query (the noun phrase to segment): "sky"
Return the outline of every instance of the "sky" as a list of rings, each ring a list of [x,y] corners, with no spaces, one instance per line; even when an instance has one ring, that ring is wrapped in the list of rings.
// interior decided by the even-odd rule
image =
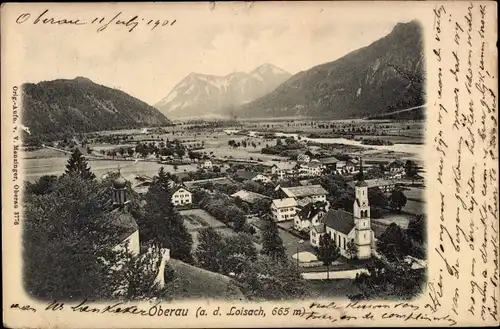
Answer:
[[[36,82],[61,78],[71,79],[77,76],[84,76],[97,83],[122,90],[152,105],[166,97],[172,88],[191,72],[218,75],[225,75],[235,71],[249,71],[265,63],[271,63],[293,74],[320,64],[335,60],[352,51],[365,46],[388,34],[398,22],[407,22],[418,18],[419,13],[414,4],[411,11],[404,4],[381,6],[377,3],[321,3],[220,3],[214,6],[208,3],[168,4],[162,6],[142,3],[140,11],[133,4],[84,6],[68,8],[60,6],[50,7],[49,14],[43,17],[68,18],[79,18],[84,21],[90,21],[97,16],[109,19],[119,12],[124,19],[139,15],[140,24],[131,32],[124,26],[110,25],[102,32],[96,31],[99,26],[60,26],[32,24],[33,18],[39,15],[47,5],[30,7],[31,19],[15,26],[20,32],[19,55],[22,65],[23,82]],[[158,26],[153,30],[144,23],[150,19],[162,19],[177,20],[172,26]]]

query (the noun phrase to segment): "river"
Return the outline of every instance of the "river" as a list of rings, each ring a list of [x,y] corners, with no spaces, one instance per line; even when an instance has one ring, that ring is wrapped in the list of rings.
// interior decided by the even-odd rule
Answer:
[[[311,138],[294,133],[276,133],[276,137],[292,137],[298,140],[299,135],[301,141],[308,141],[321,144],[341,144],[362,147],[369,149],[373,149],[381,151],[388,151],[414,154],[419,156],[424,154],[425,145],[419,144],[405,144],[381,145],[367,145],[363,144],[359,141],[343,138]]]

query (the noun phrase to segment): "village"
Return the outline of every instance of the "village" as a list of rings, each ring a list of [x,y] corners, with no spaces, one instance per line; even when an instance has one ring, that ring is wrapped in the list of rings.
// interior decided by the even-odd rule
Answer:
[[[193,249],[197,247],[198,231],[209,226],[224,235],[234,235],[241,230],[250,236],[257,250],[261,249],[262,232],[266,227],[265,221],[271,219],[275,222],[287,256],[297,267],[304,278],[312,280],[335,279],[354,279],[357,275],[366,271],[365,266],[372,257],[377,257],[377,240],[392,223],[406,230],[410,222],[424,212],[422,167],[412,160],[396,159],[377,161],[349,155],[332,156],[332,152],[289,138],[275,138],[273,146],[270,141],[266,143],[268,149],[301,142],[300,150],[279,161],[269,161],[217,157],[204,150],[204,143],[193,139],[173,140],[168,142],[138,143],[131,151],[117,152],[115,156],[127,158],[142,155],[144,159],[153,159],[162,165],[171,166],[172,202],[182,216],[185,224],[193,239]],[[340,252],[340,256],[327,267],[318,257],[321,235],[329,235]],[[139,195],[145,195],[153,181],[153,176],[133,173],[121,174],[122,179]],[[405,260],[416,268],[425,268],[425,260],[408,255]],[[244,136],[254,140],[237,142],[232,139],[228,141],[229,146],[242,143],[255,144],[256,133],[243,132]],[[241,133],[237,130],[224,130],[225,135],[241,137]],[[237,216],[244,216],[242,227],[237,229]],[[189,172],[179,170],[183,166],[196,169]],[[208,204],[202,201],[207,199],[218,201]]]
[[[126,209],[130,193],[144,205],[151,187],[158,178],[159,170],[167,173],[172,204],[175,208],[192,240],[192,252],[203,247],[204,232],[209,228],[225,239],[238,239],[243,236],[257,253],[265,253],[270,221],[278,236],[276,244],[303,279],[321,295],[353,294],[360,291],[352,284],[359,275],[370,273],[366,267],[381,256],[378,251],[378,241],[382,236],[403,235],[425,225],[424,168],[415,155],[373,149],[354,145],[322,144],[297,135],[267,131],[259,132],[242,129],[211,129],[196,127],[195,131],[169,127],[171,131],[147,129],[132,134],[119,132],[91,134],[79,140],[65,140],[36,148],[31,153],[74,155],[76,149],[101,182],[113,177],[113,203],[120,209]],[[125,245],[136,255],[144,254],[141,227],[131,215],[124,232],[113,250],[122,250]],[[411,252],[402,259],[406,265],[418,271],[426,269],[425,253]],[[162,265],[176,262],[169,248],[161,248]],[[224,275],[230,278],[238,275],[237,270],[225,269]],[[323,251],[326,246],[334,250],[332,257],[325,257]],[[156,281],[164,283],[164,270],[159,270]],[[418,250],[426,250],[425,240],[421,237]]]

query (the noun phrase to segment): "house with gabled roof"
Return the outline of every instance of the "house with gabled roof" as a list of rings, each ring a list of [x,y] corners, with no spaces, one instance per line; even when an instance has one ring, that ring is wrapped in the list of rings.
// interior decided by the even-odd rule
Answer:
[[[245,170],[237,170],[235,173],[235,179],[240,181],[244,181],[249,180],[266,184],[272,182],[271,178],[267,177],[267,176],[257,172]]]
[[[284,198],[293,198],[298,201],[302,199],[308,198],[312,201],[326,201],[326,197],[329,193],[320,185],[310,185],[306,186],[287,187],[289,188],[281,187],[277,193]]]
[[[172,191],[172,203],[176,206],[187,205],[192,204],[192,192],[188,190],[188,189],[185,185],[179,184],[177,184],[173,186]]]
[[[329,206],[328,202],[315,201],[317,202],[311,202],[306,205],[298,210],[295,216],[294,221],[294,229],[298,231],[304,231],[308,232],[312,226],[316,226],[320,224],[320,220],[325,214],[329,210]]]
[[[293,198],[285,198],[281,199],[274,199],[271,204],[271,212],[272,218],[276,221],[282,221],[293,220],[296,214],[297,206],[297,201]]]
[[[297,163],[295,162],[279,162],[274,164],[271,168],[271,172],[273,176],[277,176],[280,179],[284,179],[293,176],[296,172]]]
[[[243,201],[251,205],[262,199],[270,199],[268,196],[253,192],[242,189],[231,195],[232,198],[239,198]]]
[[[319,176],[323,174],[323,172],[326,168],[320,161],[316,160],[311,160],[311,161],[305,164],[301,164],[299,168],[299,176],[304,177],[308,177]]]
[[[400,173],[404,172],[405,168],[405,163],[402,161],[397,159],[389,163],[388,168],[391,173]]]

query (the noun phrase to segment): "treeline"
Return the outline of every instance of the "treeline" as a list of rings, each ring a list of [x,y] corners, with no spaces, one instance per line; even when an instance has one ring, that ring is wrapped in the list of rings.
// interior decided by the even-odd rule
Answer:
[[[298,150],[305,149],[305,146],[293,138],[288,136],[283,142],[281,138],[277,138],[275,145],[270,145],[266,144],[266,147],[262,148],[261,153],[264,154],[282,155],[285,156],[290,155],[286,153],[289,151],[294,151]]]
[[[287,300],[307,297],[307,284],[294,264],[289,261],[284,251],[283,243],[277,232],[276,225],[268,221],[268,226],[262,236],[263,247],[259,255],[250,237],[243,232],[235,236],[223,236],[212,228],[203,228],[198,235],[199,244],[195,252],[195,256],[200,267],[232,277],[238,282],[240,288],[250,300]]]

